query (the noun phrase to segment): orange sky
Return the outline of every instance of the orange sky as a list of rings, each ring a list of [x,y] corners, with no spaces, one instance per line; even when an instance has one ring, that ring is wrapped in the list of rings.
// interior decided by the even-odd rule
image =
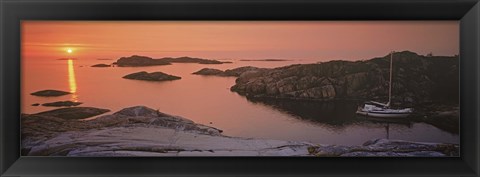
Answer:
[[[327,60],[338,59],[353,60],[366,59],[378,56],[384,56],[392,50],[402,51],[409,50],[422,54],[431,52],[435,55],[454,55],[459,53],[459,23],[455,21],[431,21],[363,22],[334,21],[292,22],[255,22],[239,21],[235,22],[189,21],[182,22],[178,21],[111,22],[75,21],[22,21],[22,58],[27,59],[54,59],[72,57],[80,59],[117,58],[134,54],[150,56],[155,58],[170,56],[174,57],[187,56],[217,59],[232,58],[246,58],[251,59],[270,58]],[[71,55],[65,52],[67,48],[71,48],[75,51]]]

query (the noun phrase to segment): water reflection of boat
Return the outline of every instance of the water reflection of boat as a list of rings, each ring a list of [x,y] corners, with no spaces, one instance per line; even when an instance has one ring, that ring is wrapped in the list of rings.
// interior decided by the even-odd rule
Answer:
[[[364,103],[363,107],[359,107],[356,113],[362,115],[370,117],[387,118],[404,118],[409,116],[413,111],[413,109],[409,108],[405,108],[401,109],[397,108],[392,108],[390,107],[391,103],[392,89],[392,77],[393,53],[395,52],[391,52],[390,57],[390,70],[389,91],[389,99],[388,103],[385,104],[377,102],[372,101]]]
[[[410,128],[412,125],[412,121],[411,121],[408,119],[394,119],[382,117],[363,116],[362,116],[357,116],[358,119],[363,121],[374,122],[372,123],[389,124],[395,124],[402,125],[406,126]]]

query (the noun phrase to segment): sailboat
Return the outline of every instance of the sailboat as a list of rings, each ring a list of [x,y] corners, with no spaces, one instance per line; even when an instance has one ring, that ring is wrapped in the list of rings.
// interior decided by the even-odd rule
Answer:
[[[393,63],[393,53],[395,52],[391,52],[390,55],[390,71],[389,92],[389,100],[386,104],[378,102],[372,101],[366,102],[363,106],[358,108],[356,112],[358,114],[371,117],[382,118],[404,118],[408,116],[412,113],[413,113],[413,109],[411,108],[395,109],[390,107],[391,103],[392,89],[392,75],[393,71],[392,67]]]

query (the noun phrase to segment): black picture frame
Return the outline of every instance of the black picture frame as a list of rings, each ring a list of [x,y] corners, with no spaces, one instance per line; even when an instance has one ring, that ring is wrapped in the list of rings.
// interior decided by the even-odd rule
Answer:
[[[149,0],[113,0],[0,0],[0,47],[0,139],[0,176],[169,176],[480,176],[479,156],[479,127],[479,106],[480,12],[480,4],[478,0],[314,0]],[[309,20],[460,20],[460,103],[461,107],[460,157],[442,158],[335,158],[227,157],[163,157],[159,158],[147,157],[79,157],[75,158],[61,157],[20,157],[20,40],[20,24],[21,20]]]

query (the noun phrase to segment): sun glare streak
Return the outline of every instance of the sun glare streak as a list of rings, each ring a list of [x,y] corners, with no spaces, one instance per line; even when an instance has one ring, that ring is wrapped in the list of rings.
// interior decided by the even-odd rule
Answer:
[[[70,91],[72,93],[72,97],[71,100],[76,102],[77,100],[78,102],[76,93],[77,89],[76,79],[75,77],[74,64],[72,59],[69,59],[68,62],[68,79]]]

